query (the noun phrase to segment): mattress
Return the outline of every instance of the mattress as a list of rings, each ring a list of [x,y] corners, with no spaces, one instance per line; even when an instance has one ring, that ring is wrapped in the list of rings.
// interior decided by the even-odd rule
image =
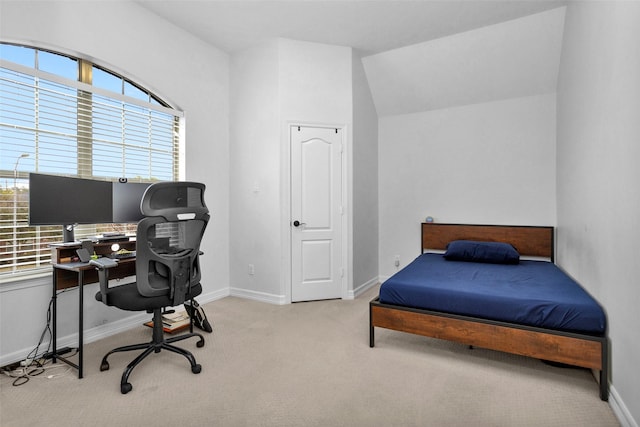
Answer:
[[[390,304],[506,322],[564,331],[603,335],[606,329],[606,317],[602,307],[580,285],[551,262],[522,260],[516,265],[482,263],[446,260],[441,254],[425,253],[383,283],[380,289],[380,302]]]

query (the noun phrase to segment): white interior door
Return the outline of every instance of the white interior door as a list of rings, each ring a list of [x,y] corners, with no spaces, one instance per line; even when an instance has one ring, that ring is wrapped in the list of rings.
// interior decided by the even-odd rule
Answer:
[[[293,302],[337,298],[341,297],[341,278],[343,270],[341,263],[342,234],[341,230],[342,200],[342,130],[334,128],[306,127],[291,126],[290,131],[291,153],[291,226],[292,270],[291,274],[292,282],[291,296]]]

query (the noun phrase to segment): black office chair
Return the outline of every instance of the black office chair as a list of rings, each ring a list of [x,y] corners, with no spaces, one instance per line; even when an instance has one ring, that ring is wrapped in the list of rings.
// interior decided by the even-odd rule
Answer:
[[[198,337],[197,347],[204,347],[204,339],[201,334],[193,332],[193,319],[189,333],[168,338],[164,337],[162,317],[163,310],[167,307],[178,306],[200,294],[203,290],[200,283],[201,273],[199,261],[200,243],[209,219],[208,210],[204,201],[204,184],[190,182],[163,182],[150,185],[142,197],[141,210],[145,217],[138,223],[136,237],[136,283],[109,287],[108,270],[114,262],[108,258],[91,261],[98,269],[100,289],[95,298],[107,305],[130,311],[146,311],[153,314],[153,329],[151,342],[116,348],[105,355],[100,366],[100,371],[109,370],[108,356],[116,352],[144,349],[126,368],[121,378],[121,392],[125,394],[132,390],[132,386],[127,379],[134,368],[152,352],[158,353],[163,349],[183,355],[190,361],[192,373],[196,374],[202,371],[191,352],[170,344],[190,337]]]

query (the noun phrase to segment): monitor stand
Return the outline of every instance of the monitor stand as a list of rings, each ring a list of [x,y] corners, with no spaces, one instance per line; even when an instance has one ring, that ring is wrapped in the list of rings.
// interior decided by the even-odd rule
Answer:
[[[63,242],[66,243],[74,242],[75,241],[74,234],[74,230],[75,224],[69,224],[63,226]]]

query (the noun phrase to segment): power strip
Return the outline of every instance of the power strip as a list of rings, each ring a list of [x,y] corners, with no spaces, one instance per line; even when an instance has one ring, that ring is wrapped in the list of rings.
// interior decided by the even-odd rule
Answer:
[[[24,368],[24,367],[29,366],[33,359],[28,358],[20,361],[16,362],[6,365],[1,368],[4,371],[11,371]],[[76,348],[64,347],[57,350],[57,355],[60,356],[72,352]],[[46,352],[41,358],[48,360],[53,358],[53,352]]]
[[[69,347],[64,347],[60,349],[57,349],[56,354],[56,356],[60,356],[68,353],[72,351],[73,349]],[[52,359],[54,355],[54,353],[52,352],[48,352],[43,355],[43,358],[48,359]]]

